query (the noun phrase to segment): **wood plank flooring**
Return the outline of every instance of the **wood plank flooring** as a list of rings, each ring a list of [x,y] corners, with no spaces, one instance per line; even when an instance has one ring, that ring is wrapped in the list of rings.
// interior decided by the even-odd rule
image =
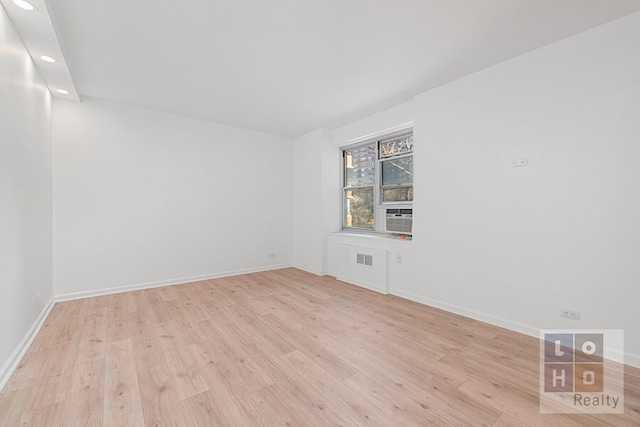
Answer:
[[[58,303],[11,379],[0,395],[0,426],[386,426],[636,426],[640,425],[640,370],[625,366],[625,415],[539,415],[538,390],[538,343],[536,339],[396,297],[382,295],[326,277],[319,277],[294,269],[280,270]]]

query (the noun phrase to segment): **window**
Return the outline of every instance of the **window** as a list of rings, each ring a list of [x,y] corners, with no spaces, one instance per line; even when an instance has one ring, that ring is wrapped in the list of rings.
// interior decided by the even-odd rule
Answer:
[[[369,144],[349,150],[344,151],[345,173],[344,192],[345,196],[346,216],[344,223],[345,227],[368,228],[374,228],[374,200],[375,176],[377,157],[377,150],[375,144]]]
[[[344,176],[343,189],[343,204],[344,210],[343,229],[359,229],[386,232],[384,220],[386,208],[412,208],[413,196],[413,132],[407,131],[400,134],[390,135],[380,139],[366,141],[355,146],[351,146],[343,149]]]
[[[381,202],[413,202],[413,134],[400,137],[394,138],[379,142],[380,151],[381,181]]]

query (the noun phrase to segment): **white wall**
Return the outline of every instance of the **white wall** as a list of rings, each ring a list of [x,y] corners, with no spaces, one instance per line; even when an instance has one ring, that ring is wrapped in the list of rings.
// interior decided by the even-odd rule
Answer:
[[[331,145],[331,134],[326,130],[321,129],[308,133],[294,140],[294,221],[293,225],[294,235],[294,266],[301,269],[321,275],[326,274],[328,270],[327,259],[327,243],[328,233],[337,231],[341,228],[339,211],[340,183],[340,150]]]
[[[79,104],[56,100],[54,107],[54,294],[63,297],[90,295],[104,289],[129,288],[185,281],[283,266],[292,265],[292,143],[289,139],[117,104],[88,99]]]
[[[640,280],[640,170],[637,165],[640,155],[640,44],[640,14],[635,14],[460,80],[416,98],[416,133],[422,143],[417,165],[423,185],[416,187],[416,210],[429,213],[419,221],[421,258],[430,261],[423,274],[430,298],[473,309],[534,327],[622,328],[626,330],[627,351],[640,357]],[[559,318],[560,307],[581,311],[581,323]],[[512,168],[511,161],[516,158],[529,158],[528,168]],[[421,293],[424,287],[416,282],[406,292]]]
[[[51,96],[38,74],[32,61],[3,9],[0,5],[0,326],[0,388],[4,383],[17,359],[25,338],[52,296],[52,261],[51,257],[52,243],[51,213],[52,209],[51,170]]]
[[[538,328],[624,328],[627,362],[640,367],[640,171],[640,43],[640,14],[635,14],[511,60],[423,94],[414,98],[415,166],[414,241],[407,245],[385,244],[391,250],[404,251],[401,267],[391,257],[390,292],[528,333],[537,333]],[[375,132],[378,120],[362,121],[334,132],[334,145],[355,129],[362,133]],[[560,307],[582,312],[580,323],[559,317]],[[511,162],[517,158],[529,158],[529,167],[513,168]],[[342,240],[353,244],[354,237],[331,237],[339,241],[329,246],[331,253]],[[336,253],[328,254],[335,266]],[[398,112],[388,111],[389,118]]]

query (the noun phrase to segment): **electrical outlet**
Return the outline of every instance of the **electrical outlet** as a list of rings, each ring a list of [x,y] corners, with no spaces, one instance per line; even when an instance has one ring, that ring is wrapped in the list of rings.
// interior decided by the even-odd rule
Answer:
[[[397,254],[396,261],[396,262],[400,264],[401,262],[402,264],[402,256],[401,254]]]
[[[561,317],[569,318],[570,319],[579,321],[580,319],[580,312],[568,310],[566,309],[561,309]]]
[[[528,166],[528,158],[522,158],[520,159],[514,159],[513,162],[513,167],[521,167]]]

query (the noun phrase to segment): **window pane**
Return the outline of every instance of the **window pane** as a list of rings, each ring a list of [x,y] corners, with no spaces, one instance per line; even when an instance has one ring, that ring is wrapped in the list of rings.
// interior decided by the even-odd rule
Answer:
[[[374,228],[374,203],[373,188],[365,188],[361,189],[345,190],[346,211],[345,226],[348,227],[361,227]]]
[[[404,202],[413,201],[413,186],[408,187],[401,187],[387,188],[383,188],[382,193],[382,202]]]
[[[391,159],[381,162],[382,166],[382,186],[409,184],[413,183],[413,156],[403,157],[404,158]]]
[[[344,162],[345,160],[345,187],[355,187],[370,186],[374,185],[375,177],[376,150],[375,145],[369,145],[350,150],[345,151]]]
[[[413,134],[409,135],[406,135],[402,137],[392,139],[380,142],[380,152],[381,158],[383,158],[397,155],[411,152],[413,148]]]

